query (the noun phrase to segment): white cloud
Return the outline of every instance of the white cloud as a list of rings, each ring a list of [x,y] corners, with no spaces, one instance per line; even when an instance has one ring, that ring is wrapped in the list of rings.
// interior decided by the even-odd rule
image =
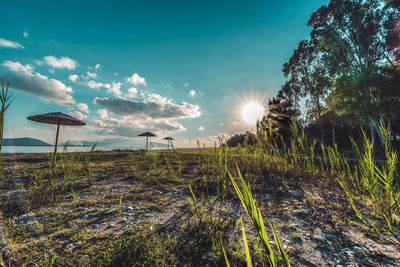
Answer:
[[[159,120],[146,120],[128,117],[124,117],[120,119],[109,117],[104,117],[100,120],[95,120],[90,122],[99,127],[97,133],[104,135],[114,135],[130,137],[135,137],[144,131],[150,131],[157,134],[163,133],[174,132],[178,132],[186,130],[180,123],[174,121],[161,119]]]
[[[132,87],[128,89],[128,92],[126,96],[129,98],[136,98],[137,96],[138,91],[137,90],[135,87]]]
[[[79,120],[85,120],[87,117],[87,115],[85,115],[78,111],[72,111],[74,112],[69,112],[68,114],[73,117],[77,118]]]
[[[77,61],[74,60],[68,57],[63,57],[57,58],[53,56],[46,56],[42,59],[49,65],[55,68],[65,68],[70,70],[76,68],[78,64]]]
[[[29,33],[26,31],[24,31],[23,34],[24,38],[29,38]]]
[[[118,97],[120,97],[122,93],[121,90],[121,83],[119,82],[112,82],[111,86],[110,84],[105,84],[105,86],[108,90],[107,89],[107,93],[111,93]]]
[[[127,78],[127,81],[135,86],[139,85],[143,85],[145,86],[147,85],[145,80],[146,79],[142,77],[138,74],[136,73],[135,72],[132,76]]]
[[[79,111],[86,113],[89,113],[90,112],[89,109],[88,105],[84,103],[77,103],[76,106],[77,107]]]
[[[22,64],[18,62],[14,62],[7,60],[2,63],[2,66],[7,67],[12,71],[17,72],[26,73],[24,74],[29,74],[31,75],[33,71],[33,69],[32,65],[28,64],[26,65],[22,65]]]
[[[70,74],[69,79],[70,81],[76,83],[79,78],[79,76],[75,74],[71,75]]]
[[[105,87],[105,84],[104,84],[100,82],[93,81],[89,81],[88,83],[87,81],[87,85],[91,88],[93,89],[97,89],[97,90],[101,88],[101,87]]]
[[[33,60],[36,65],[41,66],[45,63],[44,62],[40,60]]]
[[[187,88],[189,87],[189,83],[187,81],[185,84],[184,82],[184,87]]]
[[[107,83],[103,83],[94,81],[90,81],[86,84],[91,88],[99,90],[101,88],[105,88],[107,89],[107,93],[111,93],[118,97],[120,97],[122,93],[121,90],[121,85],[123,85],[119,82],[112,82],[111,84]]]
[[[196,91],[192,89],[189,94],[191,94],[189,95],[193,97],[196,96]]]
[[[97,78],[97,74],[93,72],[89,72],[88,70],[86,78],[89,79],[90,78],[94,79]]]
[[[105,120],[104,119],[108,118],[108,111],[105,109],[100,109],[97,111],[101,118],[101,119]]]
[[[172,100],[157,94],[149,94],[144,101],[138,101],[129,99],[115,98],[95,98],[94,103],[106,108],[116,115],[125,116],[129,116],[147,119],[170,119],[193,118],[199,117],[201,115],[200,106],[183,102],[182,105],[173,103]]]
[[[219,127],[223,127],[224,125],[224,123],[222,121],[220,124],[219,122]]]
[[[76,103],[72,96],[73,91],[71,87],[67,87],[66,85],[59,81],[55,79],[49,79],[45,76],[38,73],[33,72],[33,69],[31,65],[23,65],[18,62],[5,61],[2,65],[8,67],[13,73],[7,74],[7,79],[10,80],[10,87],[16,90],[32,93],[46,100],[55,102],[60,105],[71,105]]]
[[[95,69],[98,69],[102,66],[100,64],[96,64],[95,67]]]
[[[47,70],[52,74],[56,73],[55,72],[55,71],[56,70],[52,69]]]
[[[199,126],[198,129],[200,131],[205,131],[205,130],[204,126]]]
[[[17,49],[22,48],[20,49],[26,48],[17,42],[12,41],[1,38],[0,39],[0,47],[11,48]]]

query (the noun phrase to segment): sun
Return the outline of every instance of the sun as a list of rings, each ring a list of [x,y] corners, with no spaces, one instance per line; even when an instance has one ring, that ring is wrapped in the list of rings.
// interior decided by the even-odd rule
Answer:
[[[241,110],[241,116],[243,121],[249,125],[255,125],[257,121],[262,119],[264,115],[264,108],[260,103],[256,102],[250,102],[245,104],[244,104]]]

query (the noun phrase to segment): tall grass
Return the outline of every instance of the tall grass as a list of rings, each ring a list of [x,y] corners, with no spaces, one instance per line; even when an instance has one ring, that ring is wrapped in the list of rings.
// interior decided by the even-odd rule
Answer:
[[[262,216],[259,207],[256,205],[250,189],[250,185],[246,184],[240,171],[239,168],[237,168],[241,190],[233,177],[229,171],[227,171],[231,181],[233,185],[237,195],[246,211],[249,216],[266,252],[270,267],[271,266],[290,266],[290,262],[286,253],[283,248],[283,247],[276,230],[272,223],[268,221],[268,225],[269,225],[272,232],[277,249],[275,249],[272,247],[268,237]],[[247,266],[252,266],[250,254],[246,237],[244,226],[242,221],[242,226],[243,238],[245,249],[247,262]]]

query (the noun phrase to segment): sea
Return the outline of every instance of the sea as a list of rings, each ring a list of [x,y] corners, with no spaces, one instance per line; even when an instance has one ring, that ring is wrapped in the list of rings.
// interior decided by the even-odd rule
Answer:
[[[1,153],[49,153],[54,151],[54,146],[3,146],[1,150]],[[118,149],[127,150],[125,149],[136,150],[143,149],[143,147],[129,147],[97,146],[95,150],[98,151],[110,151]],[[89,146],[70,146],[67,148],[67,152],[86,152],[90,151],[91,147]],[[58,152],[63,152],[64,148],[64,146],[58,146]]]

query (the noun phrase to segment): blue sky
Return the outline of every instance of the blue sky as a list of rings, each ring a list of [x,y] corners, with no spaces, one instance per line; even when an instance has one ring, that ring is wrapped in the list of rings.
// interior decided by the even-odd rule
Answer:
[[[160,137],[173,136],[179,146],[195,146],[196,139],[209,140],[218,135],[254,130],[254,126],[246,124],[241,118],[240,110],[245,103],[253,101],[262,103],[265,98],[274,96],[283,83],[282,66],[289,58],[299,41],[308,37],[309,29],[306,24],[311,13],[328,1],[166,1],[8,1],[2,4],[2,22],[0,34],[0,68],[10,83],[15,98],[6,115],[5,137],[33,137],[52,143],[54,139],[54,127],[27,121],[26,116],[55,111],[68,113],[85,121],[88,125],[80,128],[64,127],[60,140],[99,140],[111,138],[130,139],[144,131],[153,131]]]

